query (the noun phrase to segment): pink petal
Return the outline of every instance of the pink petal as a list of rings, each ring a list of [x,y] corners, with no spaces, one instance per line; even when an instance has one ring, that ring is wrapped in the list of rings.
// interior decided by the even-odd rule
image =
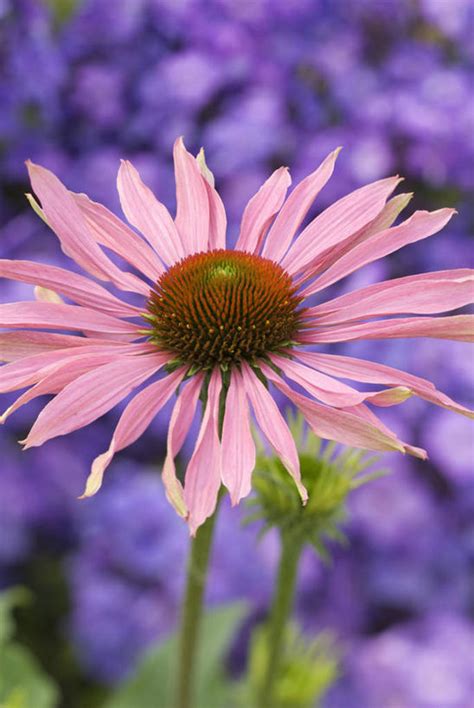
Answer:
[[[84,356],[98,353],[113,356],[120,356],[124,351],[124,346],[93,346],[73,347],[53,351],[49,350],[22,358],[0,367],[0,392],[4,393],[28,386],[40,380],[49,367],[66,362],[79,356]],[[85,338],[83,342],[89,342]]]
[[[222,434],[222,480],[229,491],[232,504],[236,505],[244,497],[248,495],[251,489],[251,476],[255,466],[256,456],[256,450],[250,427],[249,408],[242,376],[239,371],[233,370],[225,404],[225,409]]]
[[[316,343],[325,343],[366,339],[403,338],[415,338],[422,337],[470,342],[474,341],[474,315],[458,315],[433,318],[427,317],[402,318],[349,325],[305,332],[298,339],[305,344]]]
[[[66,387],[42,410],[25,441],[25,449],[38,446],[50,439],[76,430],[89,424],[110,410],[133,390],[163,366],[169,358],[159,354],[153,354],[140,357],[123,358],[100,367],[79,377]]]
[[[427,380],[385,365],[346,356],[308,352],[296,352],[295,355],[302,361],[333,376],[337,376],[363,382],[396,386],[405,386],[409,388],[418,396],[423,399],[472,418],[474,413],[451,399],[443,393],[437,390],[431,382]]]
[[[293,245],[283,260],[282,265],[291,274],[295,274],[306,267],[314,258],[326,249],[339,243],[366,225],[379,214],[383,208],[388,197],[400,181],[399,177],[392,177],[366,185],[334,203],[313,220],[304,230]]]
[[[362,420],[357,416],[344,410],[323,406],[294,391],[267,365],[262,365],[261,369],[265,376],[279,388],[300,410],[315,434],[323,438],[332,440],[355,447],[374,450],[394,450],[405,451],[404,445],[393,435],[379,429],[369,422]]]
[[[279,167],[270,177],[250,200],[245,209],[242,219],[240,233],[235,248],[239,250],[254,253],[258,253],[266,233],[275,215],[283,205],[288,188],[291,183],[291,179],[287,167]]]
[[[394,405],[400,403],[411,395],[410,391],[406,387],[402,390],[393,388],[389,391],[373,392],[361,392],[333,378],[311,368],[300,364],[287,358],[276,355],[270,355],[271,359],[281,370],[284,374],[306,390],[310,394],[327,405],[339,408],[346,408],[367,401],[371,402],[377,405]]]
[[[128,317],[140,315],[140,309],[123,302],[111,294],[104,288],[91,280],[75,273],[58,267],[28,261],[0,259],[0,277],[6,278],[36,285],[58,292],[79,304],[119,317]]]
[[[99,244],[111,250],[154,282],[158,279],[164,271],[163,265],[154,251],[147,243],[114,214],[101,204],[94,202],[85,195],[72,193],[73,198],[83,214],[92,236]]]
[[[310,316],[317,325],[331,324],[376,316],[407,313],[420,314],[431,314],[459,308],[474,301],[474,270],[466,269],[458,269],[403,277],[372,285],[325,302],[321,305],[309,309],[305,314]]]
[[[93,496],[101,487],[104,473],[116,453],[134,443],[145,431],[153,419],[177,389],[185,374],[185,369],[181,368],[158,381],[149,385],[135,396],[125,408],[120,418],[107,451],[96,457],[92,465],[91,472],[88,476],[84,493],[80,498]]]
[[[365,400],[366,394],[360,392],[328,376],[322,374],[287,358],[276,355],[270,355],[272,362],[276,364],[286,376],[301,386],[309,393],[326,404],[337,407],[346,407],[351,405],[355,405]]]
[[[344,255],[349,252],[357,245],[373,236],[377,233],[390,227],[394,222],[399,214],[407,205],[410,201],[413,195],[412,193],[403,193],[390,199],[376,217],[360,229],[335,245],[327,247],[310,260],[296,280],[304,281],[312,278],[338,261]]]
[[[295,481],[303,502],[307,501],[307,493],[301,481],[299,457],[295,443],[290,431],[273,398],[248,365],[244,364],[242,368],[242,374],[246,392],[253,409],[258,425],[280,459]]]
[[[278,262],[282,259],[300,226],[318,194],[330,178],[333,172],[336,159],[341,149],[337,148],[330,154],[315,171],[300,182],[291,193],[278,214],[266,238],[262,252],[262,256]]]
[[[406,245],[433,235],[442,229],[455,213],[454,209],[441,209],[434,212],[419,211],[412,215],[409,219],[398,226],[383,231],[364,241],[343,256],[313,283],[305,288],[301,293],[306,297],[313,294],[345,277],[365,265],[392,253]]]
[[[46,332],[24,331],[0,332],[0,361],[6,362],[10,362],[18,360],[30,355],[70,347],[80,347],[91,343],[98,344],[110,344],[110,341],[104,340],[96,340],[92,341],[83,337],[75,335],[65,335]]]
[[[409,388],[405,386],[398,386],[391,388],[376,392],[366,396],[365,401],[374,405],[381,407],[388,407],[399,404],[404,402],[413,395],[413,391]]]
[[[15,303],[0,304],[0,327],[13,328],[45,328],[71,330],[87,330],[111,335],[118,334],[124,334],[133,335],[136,339],[139,335],[137,326],[114,317],[82,306],[41,302],[17,302]]]
[[[220,370],[214,370],[209,383],[208,398],[201,426],[196,445],[185,475],[184,500],[189,512],[188,522],[191,534],[194,536],[199,526],[214,512],[221,481],[221,448],[218,433],[219,399],[222,386]]]
[[[162,203],[158,201],[152,192],[143,182],[138,172],[130,162],[121,160],[117,183],[122,209],[128,221],[140,231],[164,263],[169,265],[183,258],[185,253],[180,236],[168,211]]]
[[[83,374],[91,370],[117,359],[117,353],[110,350],[106,347],[102,347],[103,351],[98,351],[94,353],[78,354],[74,357],[63,358],[58,362],[42,368],[34,374],[34,380],[40,381],[19,397],[0,417],[0,423],[4,423],[7,418],[15,411],[33,399],[45,394],[55,394],[61,391],[64,387]]]
[[[174,459],[180,450],[189,431],[192,422],[194,418],[198,400],[204,378],[202,374],[197,374],[187,383],[178,397],[172,413],[168,430],[167,445],[167,454],[162,471],[162,478],[165,488],[166,496],[179,515],[185,518],[188,512],[184,499],[183,487],[176,475]]]
[[[384,207],[375,217],[363,230],[363,240],[364,240],[387,228],[391,227],[403,209],[405,209],[413,197],[413,193],[401,193],[388,200]]]
[[[227,220],[224,205],[214,185],[214,176],[207,166],[202,148],[196,159],[202,175],[204,179],[209,203],[209,250],[218,249],[225,249],[226,245],[226,234]]]
[[[113,282],[118,288],[147,295],[149,291],[148,286],[133,274],[123,272],[105,255],[91,235],[84,217],[71,194],[53,173],[30,162],[26,162],[32,185],[35,192],[41,200],[43,210],[49,224],[60,240],[63,251],[88,272],[100,279]]]
[[[202,176],[196,160],[186,149],[182,138],[178,138],[174,145],[174,159],[176,186],[177,210],[175,223],[183,244],[185,255],[200,252],[208,251],[209,235],[209,205],[206,181]]]
[[[384,434],[396,438],[396,434],[392,431],[364,404],[360,404],[358,405],[347,409],[347,412],[355,416],[365,422],[368,422]],[[404,448],[403,452],[407,453],[422,460],[426,460],[428,457],[426,450],[412,446],[406,443],[402,442],[403,448]]]

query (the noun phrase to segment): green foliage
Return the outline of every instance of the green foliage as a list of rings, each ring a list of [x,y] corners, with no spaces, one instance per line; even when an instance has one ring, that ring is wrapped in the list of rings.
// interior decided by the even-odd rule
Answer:
[[[296,543],[310,543],[323,559],[328,559],[326,543],[329,539],[343,543],[347,540],[340,527],[346,519],[346,500],[351,491],[386,473],[373,467],[379,458],[364,451],[338,446],[334,443],[324,443],[305,426],[302,415],[289,418],[289,424],[298,448],[302,480],[308,492],[308,503],[303,506],[294,482],[278,458],[259,454],[253,478],[253,486],[256,493],[247,503],[253,510],[247,521],[264,520],[263,533],[271,527],[277,527],[283,535],[291,536]]]
[[[14,624],[12,613],[14,607],[28,600],[29,596],[24,589],[15,588],[0,594],[0,708],[55,708],[58,704],[58,692],[53,682],[43,671],[31,653],[24,647],[13,640]]]
[[[274,689],[274,704],[271,708],[314,708],[319,705],[322,699],[338,677],[339,673],[339,658],[332,635],[323,632],[311,641],[302,635],[295,625],[289,625],[286,630],[283,649],[283,655]],[[241,700],[243,705],[252,706],[255,702],[259,687],[263,679],[268,660],[268,652],[269,648],[264,628],[261,628],[254,633],[251,644],[248,666],[247,682]]]
[[[43,0],[50,9],[52,14],[53,21],[56,28],[67,22],[80,4],[82,0]]]
[[[235,705],[235,686],[226,679],[222,661],[238,626],[245,613],[245,608],[241,603],[208,612],[204,615],[201,631],[201,637],[197,663],[195,708],[230,708]],[[104,708],[167,708],[173,705],[174,683],[176,672],[175,665],[177,654],[177,637],[173,636],[166,642],[146,653],[134,676],[123,683],[109,701],[105,704]]]

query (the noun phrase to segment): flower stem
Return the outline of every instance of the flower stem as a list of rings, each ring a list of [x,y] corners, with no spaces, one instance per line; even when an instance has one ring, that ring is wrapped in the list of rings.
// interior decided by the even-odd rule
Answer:
[[[301,542],[296,541],[292,536],[281,535],[281,553],[279,563],[277,581],[266,626],[267,662],[259,694],[258,703],[259,708],[267,708],[274,705],[274,695],[275,685],[279,672],[284,645],[285,628],[292,609],[297,577],[298,566],[303,546]]]
[[[218,507],[217,506],[214,514],[200,527],[191,542],[191,548],[188,560],[186,586],[182,609],[179,639],[176,697],[176,708],[191,708],[193,701],[195,671],[200,625],[203,607],[203,599],[215,521]]]

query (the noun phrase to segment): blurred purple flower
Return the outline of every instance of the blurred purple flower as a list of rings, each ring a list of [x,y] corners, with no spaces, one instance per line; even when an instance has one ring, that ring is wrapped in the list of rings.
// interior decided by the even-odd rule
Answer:
[[[172,208],[170,147],[176,135],[186,133],[196,151],[204,143],[230,217],[230,233],[236,234],[242,207],[274,164],[292,163],[296,182],[337,145],[344,144],[336,177],[318,197],[317,210],[362,183],[396,171],[407,177],[407,192],[422,185],[424,204],[452,203],[461,213],[429,249],[413,247],[384,264],[365,269],[347,284],[352,289],[389,276],[472,265],[471,234],[474,214],[467,195],[474,185],[474,124],[471,83],[474,11],[472,0],[333,0],[263,0],[239,3],[234,0],[83,0],[61,18],[60,4],[33,0],[0,0],[0,217],[2,221],[2,255],[50,261],[54,239],[28,209],[21,193],[26,190],[24,160],[30,156],[117,211],[119,206],[113,184],[120,157],[132,158],[162,201]],[[469,565],[474,557],[472,445],[467,424],[440,411],[427,415],[425,405],[412,401],[385,418],[388,424],[431,448],[433,458],[424,470],[399,460],[390,477],[378,481],[354,494],[350,553],[339,553],[334,569],[323,569],[312,556],[305,557],[299,584],[299,614],[308,630],[333,625],[350,645],[348,679],[328,708],[378,708],[394,704],[419,708],[466,708],[470,699],[465,661],[468,656]],[[175,617],[186,534],[166,505],[159,480],[134,463],[108,477],[102,496],[86,504],[75,501],[86,473],[81,454],[85,446],[100,447],[110,433],[109,417],[100,426],[21,457],[4,432],[0,435],[0,575],[2,581],[42,543],[74,550],[70,573],[73,604],[72,632],[89,673],[109,682],[133,668],[143,648],[170,630]],[[208,601],[217,602],[243,597],[256,609],[268,600],[277,547],[270,537],[255,547],[254,529],[240,530],[240,514],[224,508],[220,519]],[[444,390],[467,405],[474,386],[472,361],[463,344],[419,340],[415,348],[402,341],[353,343],[343,351],[387,363],[439,382]],[[149,433],[130,453],[144,465],[156,462],[162,449],[163,433],[159,419]],[[403,616],[419,616],[429,609],[432,613],[423,621],[373,634]],[[32,413],[12,417],[15,437],[23,435]],[[24,285],[7,291],[2,283],[1,301],[25,297]],[[464,615],[437,618],[434,614],[449,607]],[[394,456],[381,461],[392,468]]]
[[[416,622],[385,632],[379,636],[359,643],[354,647],[349,658],[349,679],[342,688],[334,692],[327,704],[327,708],[358,708],[363,705],[369,708],[378,708],[382,706],[409,706],[413,708],[466,708],[471,703],[473,674],[471,657],[474,646],[474,637],[470,623],[456,615],[445,614],[437,616],[427,616]]]

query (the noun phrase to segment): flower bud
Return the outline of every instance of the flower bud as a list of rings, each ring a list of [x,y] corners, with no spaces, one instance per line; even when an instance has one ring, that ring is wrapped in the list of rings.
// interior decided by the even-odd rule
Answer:
[[[291,537],[296,543],[310,543],[323,559],[328,559],[326,544],[329,539],[344,543],[346,539],[340,527],[346,518],[346,502],[350,492],[371,480],[383,475],[386,471],[374,467],[379,458],[365,451],[321,441],[305,424],[302,415],[289,415],[288,423],[298,448],[302,481],[308,492],[308,503],[303,507],[298,491],[279,458],[267,455],[260,449],[253,477],[253,487],[256,493],[247,504],[253,509],[246,521],[262,520],[264,524],[262,534],[272,527],[277,527],[285,538]]]

